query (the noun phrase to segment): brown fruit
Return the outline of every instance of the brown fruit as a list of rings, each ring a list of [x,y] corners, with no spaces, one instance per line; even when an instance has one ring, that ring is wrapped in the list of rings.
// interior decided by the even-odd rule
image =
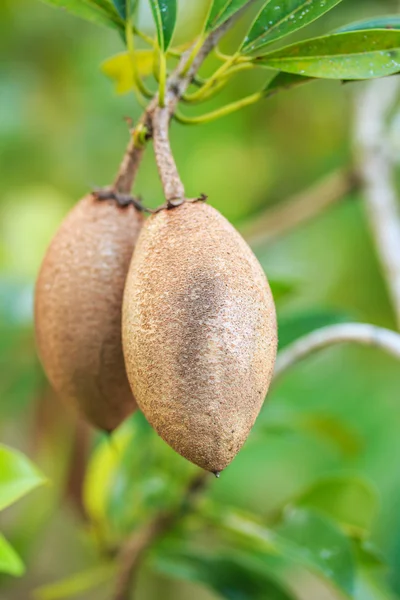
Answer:
[[[244,240],[222,215],[205,203],[186,203],[171,210],[164,210],[148,219],[141,232],[128,275],[125,289],[123,307],[123,346],[128,377],[138,404],[150,423],[166,442],[187,459],[209,471],[220,472],[231,462],[245,441],[262,405],[271,380],[276,355],[277,337],[275,309],[271,292],[261,266]]]
[[[37,346],[45,372],[57,392],[68,401],[75,405],[91,424],[99,428],[110,431],[117,427],[136,407],[126,375],[121,342],[121,310],[124,285],[132,254],[143,221],[141,214],[131,205],[122,208],[114,201],[100,201],[90,195],[81,200],[66,217],[53,239],[45,256],[36,285],[35,302],[35,321]]]

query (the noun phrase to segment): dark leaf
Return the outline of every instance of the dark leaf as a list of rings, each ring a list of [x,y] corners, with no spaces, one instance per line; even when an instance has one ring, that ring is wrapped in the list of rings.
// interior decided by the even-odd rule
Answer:
[[[229,18],[244,6],[248,3],[249,0],[214,0],[210,11],[206,25],[206,31],[209,32],[213,31],[221,25]]]
[[[372,542],[368,539],[366,540],[355,539],[354,542],[355,551],[357,558],[357,562],[367,569],[387,567],[387,561],[381,550]]]
[[[348,598],[354,587],[355,567],[351,542],[346,536],[334,523],[324,516],[301,509],[294,509],[285,511],[283,523],[273,531],[256,521],[252,515],[245,515],[234,509],[224,507],[220,508],[214,505],[212,511],[205,516],[213,523],[215,528],[224,533],[231,545],[242,548],[263,564],[265,570],[283,568],[302,568],[329,581],[339,594]]]
[[[266,96],[271,96],[276,93],[280,91],[290,89],[304,84],[315,80],[314,78],[306,77],[300,75],[282,72],[280,72],[274,77],[270,80],[264,89]]]
[[[121,18],[124,20],[126,20],[132,17],[138,4],[138,0],[111,0]]]
[[[305,76],[330,79],[353,80],[368,79],[390,75],[400,71],[400,31],[379,30],[356,31],[329,35],[305,41],[277,50],[255,60],[259,64],[282,71]]]
[[[400,15],[391,15],[389,16],[376,17],[370,19],[364,20],[349,24],[338,29],[334,32],[338,33],[354,31],[376,29],[385,29],[394,30],[400,29]]]
[[[150,4],[156,26],[159,46],[164,53],[168,48],[171,42],[177,18],[177,11],[176,0],[150,0]]]
[[[317,19],[325,13],[341,2],[341,0],[281,0],[274,2],[268,2],[260,11],[243,43],[241,50],[245,53],[256,51],[266,45],[292,33]]]
[[[351,597],[354,590],[355,578],[355,566],[353,553],[350,541],[335,524],[323,516],[304,509],[292,509],[286,512],[284,523],[276,529],[281,539],[280,546],[281,553],[294,564],[301,565],[315,572],[320,572],[340,590]]]
[[[278,580],[265,565],[256,560],[252,556],[237,552],[222,552],[217,555],[206,554],[190,551],[169,551],[163,556],[158,558],[156,563],[158,570],[172,577],[202,583],[216,591],[223,598],[230,600],[285,600],[295,600],[293,594],[284,588]]]

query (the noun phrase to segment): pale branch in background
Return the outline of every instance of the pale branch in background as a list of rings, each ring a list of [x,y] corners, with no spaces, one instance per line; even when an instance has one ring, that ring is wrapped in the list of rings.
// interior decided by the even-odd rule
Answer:
[[[267,208],[258,218],[255,222],[241,227],[241,232],[250,245],[254,246],[267,243],[282,235],[287,233],[316,217],[328,208],[344,199],[350,194],[357,189],[359,184],[355,172],[350,168],[342,168],[328,175],[308,189],[295,195],[271,208]]]
[[[329,326],[316,330],[295,341],[284,350],[279,353],[275,367],[274,376],[274,383],[293,366],[300,361],[313,354],[323,349],[334,345],[346,343],[353,343],[382,349],[387,353],[400,360],[400,334],[387,329],[368,324],[356,323],[348,323]]]
[[[392,301],[398,327],[400,328],[400,216],[397,195],[394,178],[394,160],[389,151],[390,145],[388,141],[387,119],[399,96],[400,90],[400,77],[392,77],[369,82],[356,97],[355,133],[356,149],[356,160],[362,185],[370,227]]]

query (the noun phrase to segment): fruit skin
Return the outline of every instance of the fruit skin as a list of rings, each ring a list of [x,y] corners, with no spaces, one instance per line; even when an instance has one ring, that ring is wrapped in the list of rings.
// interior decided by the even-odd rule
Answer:
[[[212,473],[222,471],[233,459],[245,441],[262,405],[272,377],[277,345],[277,331],[275,309],[271,291],[260,265],[245,241],[221,214],[207,204],[187,202],[177,208],[162,211],[147,220],[141,232],[128,274],[123,301],[123,347],[128,377],[138,404],[150,423],[164,440],[184,457]]]
[[[42,264],[35,289],[35,323],[37,347],[45,371],[52,385],[61,396],[74,405],[91,424],[103,430],[113,431],[136,407],[126,374],[122,351],[121,330],[121,315],[123,291],[131,257],[143,220],[142,216],[133,206],[121,207],[114,201],[100,201],[88,194],[69,213],[54,236]]]

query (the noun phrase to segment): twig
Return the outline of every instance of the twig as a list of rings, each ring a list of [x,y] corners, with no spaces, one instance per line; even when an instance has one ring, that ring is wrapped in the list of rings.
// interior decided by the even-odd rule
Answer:
[[[327,176],[307,190],[295,195],[276,206],[265,210],[254,223],[241,228],[241,233],[251,245],[255,246],[259,244],[269,242],[279,236],[285,234],[317,216],[330,206],[342,200],[359,186],[355,172],[350,168],[342,168]]]
[[[351,342],[354,343],[379,348],[391,355],[400,360],[400,334],[393,331],[368,324],[352,323],[328,326],[315,331],[297,340],[285,349],[279,353],[275,367],[274,376],[275,383],[287,370],[300,361],[312,354],[320,350],[333,345]]]
[[[397,196],[394,179],[393,158],[390,156],[386,122],[389,113],[399,95],[400,89],[400,80],[397,76],[371,82],[356,99],[356,124],[355,129],[357,157],[360,178],[364,189],[365,201],[371,230],[382,266],[391,298],[398,328],[400,328],[400,216],[397,204]]]
[[[232,25],[255,0],[250,0],[229,19],[207,37],[188,69],[187,66],[188,60],[192,58],[192,49],[188,50],[182,57],[178,66],[167,80],[163,107],[159,107],[159,95],[157,94],[150,103],[137,124],[136,128],[146,128],[149,133],[149,137],[154,136],[156,159],[165,194],[167,201],[177,198],[178,202],[184,196],[184,189],[170,148],[168,134],[168,125],[178,103],[195,77],[204,61],[226,32]],[[144,146],[138,146],[133,137],[127,148],[113,187],[116,192],[129,193],[143,154]]]
[[[137,174],[144,154],[145,146],[143,145],[137,145],[132,138],[127,147],[116,177],[112,186],[112,190],[120,194],[129,194]]]
[[[197,498],[200,493],[206,487],[211,475],[207,472],[201,472],[192,480],[183,495],[181,504],[175,509],[168,512],[160,513],[139,531],[134,533],[121,550],[118,562],[119,567],[113,600],[130,600],[132,587],[135,583],[140,566],[148,548],[157,540],[163,536],[175,526],[182,518],[186,514],[195,508]]]

